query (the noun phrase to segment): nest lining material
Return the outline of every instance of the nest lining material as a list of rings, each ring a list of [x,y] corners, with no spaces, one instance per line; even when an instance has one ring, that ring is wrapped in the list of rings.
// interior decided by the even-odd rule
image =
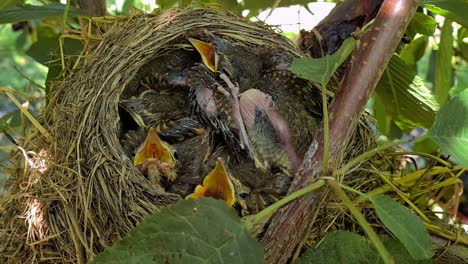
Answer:
[[[61,82],[55,83],[49,96],[50,102],[41,118],[42,123],[53,139],[49,141],[45,136],[35,135],[28,144],[28,148],[37,150],[39,154],[25,171],[12,178],[11,191],[15,196],[7,205],[3,215],[5,222],[1,232],[8,238],[0,258],[5,263],[32,262],[43,262],[84,263],[122,237],[146,216],[171,203],[176,199],[158,196],[125,154],[119,142],[120,124],[118,106],[119,99],[134,94],[138,82],[145,73],[144,67],[158,56],[179,48],[188,48],[187,37],[204,36],[204,30],[251,45],[276,45],[295,57],[303,56],[303,52],[265,25],[253,23],[231,14],[204,9],[175,9],[155,16],[141,16],[120,18],[104,24],[109,27],[99,43],[84,57],[78,69],[72,72]],[[370,130],[361,124],[347,152],[356,154],[374,146]],[[46,169],[38,171],[40,160],[45,160]],[[22,216],[29,212],[25,225]],[[31,135],[38,133],[31,129]]]

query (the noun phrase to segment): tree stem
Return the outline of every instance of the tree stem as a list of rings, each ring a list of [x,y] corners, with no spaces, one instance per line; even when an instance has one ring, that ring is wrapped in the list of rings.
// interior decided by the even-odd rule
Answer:
[[[374,22],[369,31],[364,34],[353,56],[350,67],[340,88],[337,92],[330,107],[329,134],[330,158],[328,162],[336,167],[340,164],[350,136],[354,133],[357,124],[364,108],[402,36],[418,5],[418,0],[386,0],[379,11]],[[306,195],[293,201],[282,208],[273,216],[272,222],[266,232],[262,241],[265,248],[265,263],[286,263],[302,238],[307,227],[311,220],[314,211],[318,210],[320,201],[323,195],[323,189]],[[323,144],[324,140],[323,124],[310,147],[305,159],[298,171],[290,189],[290,193],[300,189],[318,180],[321,175],[324,148]],[[334,167],[328,167],[329,170]]]

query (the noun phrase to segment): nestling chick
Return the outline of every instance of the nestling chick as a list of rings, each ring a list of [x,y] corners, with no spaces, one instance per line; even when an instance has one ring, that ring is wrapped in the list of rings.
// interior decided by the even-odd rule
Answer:
[[[244,149],[255,162],[258,167],[263,167],[266,171],[270,168],[278,167],[288,174],[294,174],[318,126],[318,121],[314,117],[315,113],[309,112],[315,107],[307,106],[312,101],[320,99],[320,95],[311,101],[310,96],[319,94],[312,92],[307,96],[307,83],[294,79],[287,69],[290,60],[279,51],[272,48],[250,47],[240,44],[232,43],[208,33],[211,43],[190,39],[191,42],[199,52],[205,65],[205,72],[200,66],[193,68],[193,75],[189,75],[188,84],[192,92],[192,108],[200,122],[223,135],[226,144],[235,150]],[[253,147],[253,141],[258,143]]]
[[[147,175],[152,186],[160,193],[164,193],[165,191],[161,184],[161,176],[166,177],[169,181],[174,181],[177,175],[174,170],[175,166],[174,149],[167,143],[161,140],[155,132],[154,128],[150,128],[147,136],[144,142],[136,151],[134,161],[134,165],[145,175]]]

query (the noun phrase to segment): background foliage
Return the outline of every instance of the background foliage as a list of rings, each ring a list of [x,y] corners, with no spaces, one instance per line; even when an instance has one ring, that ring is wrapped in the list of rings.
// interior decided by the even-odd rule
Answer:
[[[408,149],[437,155],[442,152],[450,153],[461,165],[468,166],[468,93],[468,26],[467,3],[463,0],[423,0],[404,36],[408,44],[402,44],[385,71],[367,108],[377,121],[375,131],[381,142],[419,135],[432,127],[427,138],[414,145],[408,144],[403,147]],[[61,67],[76,60],[83,47],[80,40],[60,37],[66,35],[70,36],[79,32],[79,23],[76,17],[86,14],[74,7],[74,1],[69,1],[69,6],[54,0],[5,0],[0,3],[0,89],[15,91],[16,96],[35,116],[45,103],[44,97],[48,90],[46,81],[60,78]],[[155,8],[164,9],[180,6],[208,6],[227,9],[254,20],[272,17],[283,8],[301,7],[303,12],[314,12],[314,6],[303,0],[264,1],[248,0],[205,0],[201,1],[177,0],[148,1],[144,0],[109,0],[106,5],[109,15],[129,14],[134,7],[150,12]],[[425,263],[430,256],[429,243],[420,220],[406,215],[406,210],[384,195],[372,200],[382,221],[395,237],[382,239],[391,252],[403,260],[416,259]],[[144,230],[154,225],[162,225],[169,229],[174,223],[185,222],[195,207],[208,215],[223,212],[219,217],[227,217],[225,222],[234,221],[226,228],[234,228],[233,233],[244,232],[246,226],[221,204],[211,201],[201,204],[192,201],[181,203],[176,207],[150,219],[133,233],[143,235],[150,234]],[[368,249],[357,259],[378,257],[365,238],[349,233],[339,232],[327,236],[317,250],[308,252],[301,263],[309,263],[306,259],[329,258],[324,252],[339,248],[344,255],[336,254],[337,261],[355,251],[353,247],[342,247],[358,242]],[[0,129],[19,137],[26,121],[18,109],[4,93],[0,93]],[[221,249],[226,245],[242,247],[244,242],[252,247],[236,251],[258,257],[261,250],[249,236],[241,236],[210,247],[214,251],[198,256],[194,255],[189,244],[184,244],[187,251],[185,257],[204,261],[212,255],[227,256]],[[319,63],[313,68],[320,70],[320,61],[304,59],[294,62],[292,71],[300,76],[326,84],[329,80],[314,79],[315,72],[303,72],[311,69],[311,63]],[[1,133],[0,164],[7,167],[8,152],[14,147]],[[108,252],[127,253],[127,247],[134,245],[130,237]],[[201,225],[196,230],[210,229],[206,218],[194,215],[192,220]],[[407,229],[397,224],[406,221],[411,230],[419,230],[415,237],[411,237]],[[71,55],[72,61],[60,61],[60,53]],[[297,37],[298,32],[282,32],[293,39]],[[186,234],[193,227],[189,225],[178,231]],[[327,62],[335,59],[341,62],[345,59],[329,57],[322,60]],[[95,262],[104,264],[106,255],[102,255]],[[199,233],[195,233],[192,240],[203,240]],[[396,215],[402,215],[404,219],[392,219]],[[4,174],[0,178],[0,188],[5,178]],[[149,258],[159,258],[161,255],[148,255]],[[180,241],[173,242],[172,246],[181,245]],[[425,160],[417,159],[424,166]],[[290,22],[301,24],[300,20]],[[211,238],[206,244],[214,242]],[[124,259],[130,256],[119,256]]]

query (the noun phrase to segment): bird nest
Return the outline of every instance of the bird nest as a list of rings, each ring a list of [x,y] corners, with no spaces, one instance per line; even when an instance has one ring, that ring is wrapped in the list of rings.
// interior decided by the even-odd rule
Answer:
[[[48,98],[48,104],[39,120],[42,126],[30,126],[22,147],[29,152],[15,162],[18,166],[15,174],[11,177],[9,191],[11,195],[3,205],[0,236],[7,239],[0,246],[2,252],[1,263],[44,262],[85,263],[104,249],[123,237],[145,217],[174,202],[178,197],[163,196],[154,191],[146,179],[135,167],[118,140],[122,132],[121,116],[119,112],[119,100],[138,93],[139,81],[152,71],[149,65],[163,55],[178,49],[194,51],[187,41],[187,37],[204,38],[206,31],[252,46],[264,45],[278,47],[291,56],[300,58],[304,54],[289,41],[264,24],[250,22],[229,13],[203,9],[177,9],[154,15],[142,14],[123,17],[95,18],[91,23],[99,30],[98,39],[92,40],[86,55],[81,57],[75,67],[67,72],[63,80],[52,84]],[[363,118],[349,145],[347,159],[375,146],[373,137]],[[342,210],[334,208],[335,213],[320,213],[328,216],[320,219],[313,237],[320,237],[329,227],[330,219],[336,220],[337,212]],[[391,166],[391,161],[381,160],[380,164],[374,163],[378,168]]]

